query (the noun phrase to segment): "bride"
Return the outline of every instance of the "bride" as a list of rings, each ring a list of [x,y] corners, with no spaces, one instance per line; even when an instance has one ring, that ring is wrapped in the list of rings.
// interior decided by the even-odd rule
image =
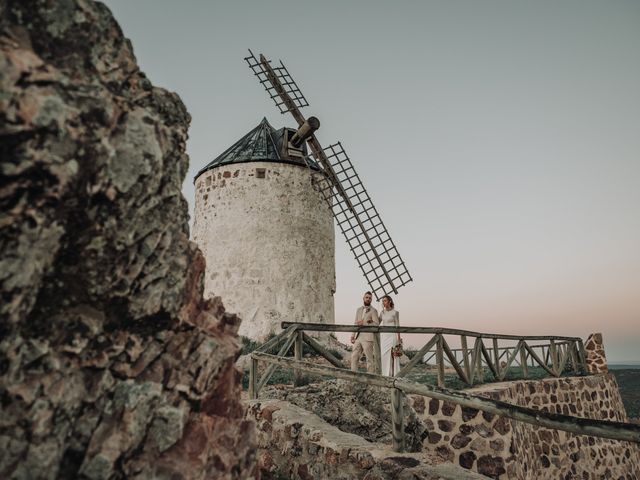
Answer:
[[[399,332],[382,332],[380,335],[381,365],[382,375],[387,376],[396,376],[400,368],[399,357],[394,357],[392,354],[393,347],[403,343]],[[384,295],[382,299],[383,308],[379,316],[380,320],[380,326],[399,326],[399,313],[394,308],[394,303],[392,299],[389,295]]]

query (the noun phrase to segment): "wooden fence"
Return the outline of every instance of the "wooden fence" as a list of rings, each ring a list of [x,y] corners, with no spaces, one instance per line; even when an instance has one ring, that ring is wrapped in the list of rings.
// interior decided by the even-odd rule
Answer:
[[[423,327],[386,327],[382,326],[362,327],[348,325],[282,322],[283,332],[257,350],[266,353],[274,346],[284,341],[280,355],[285,354],[295,342],[295,359],[301,359],[303,342],[308,345],[339,369],[343,367],[342,361],[336,358],[305,332],[310,331],[323,332],[373,332],[376,339],[381,332],[396,332],[408,334],[419,334],[431,336],[396,376],[404,377],[419,364],[435,361],[434,365],[437,376],[437,386],[445,387],[445,369],[449,366],[466,385],[471,386],[483,381],[485,367],[489,371],[494,380],[503,381],[512,367],[518,367],[521,378],[529,378],[529,368],[539,366],[550,376],[559,377],[568,366],[576,374],[586,373],[586,358],[582,339],[575,337],[549,336],[518,336],[483,333],[447,328]],[[446,336],[457,338],[460,348],[452,348]],[[263,377],[260,387],[267,383],[268,378]],[[516,345],[505,345],[505,342],[516,343]]]
[[[445,364],[449,365],[463,382],[469,385],[482,381],[486,366],[495,380],[503,380],[512,365],[519,365],[523,378],[528,378],[528,367],[537,365],[550,375],[559,377],[568,365],[575,374],[586,374],[586,358],[582,340],[576,337],[499,335],[444,328],[418,327],[358,327],[354,325],[336,325],[282,322],[283,331],[255,350],[251,356],[249,380],[249,397],[255,400],[278,366],[292,368],[298,380],[303,372],[338,378],[391,389],[393,448],[402,452],[404,441],[402,394],[412,393],[443,400],[540,426],[581,434],[640,443],[640,425],[601,421],[548,413],[443,388],[445,381]],[[344,363],[304,331],[363,332],[392,332],[426,334],[432,336],[398,373],[395,378],[347,370]],[[402,378],[426,359],[434,359],[437,373],[437,387],[415,383]],[[302,361],[303,344],[306,344],[329,362],[333,367]],[[451,348],[445,336],[459,336],[461,348]],[[258,374],[258,360],[269,364],[259,379]],[[284,358],[293,345],[295,358]],[[499,345],[504,341],[515,342],[512,346]],[[275,355],[267,353],[280,346]],[[490,347],[485,347],[485,341],[491,341]]]

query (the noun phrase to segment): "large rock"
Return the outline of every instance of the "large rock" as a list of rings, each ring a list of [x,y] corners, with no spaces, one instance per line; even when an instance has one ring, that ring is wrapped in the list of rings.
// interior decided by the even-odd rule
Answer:
[[[137,66],[130,44],[105,6],[90,0],[5,0],[0,2],[0,137],[0,374],[0,478],[244,478],[252,475],[255,467],[253,423],[243,420],[238,372],[233,365],[240,349],[236,337],[239,319],[226,313],[219,299],[202,300],[203,257],[188,239],[187,206],[180,192],[188,163],[185,147],[190,117],[177,95],[153,86]]]
[[[261,392],[261,398],[285,400],[290,403],[314,413],[330,424],[345,432],[358,435],[370,442],[377,442],[392,445],[392,431],[390,401],[390,392],[386,389],[340,380],[329,380],[293,388],[281,389],[276,386],[268,387]],[[422,421],[418,419],[415,411],[405,399],[403,407],[403,416],[405,435],[405,448],[409,451],[422,451],[422,442],[428,433]]]

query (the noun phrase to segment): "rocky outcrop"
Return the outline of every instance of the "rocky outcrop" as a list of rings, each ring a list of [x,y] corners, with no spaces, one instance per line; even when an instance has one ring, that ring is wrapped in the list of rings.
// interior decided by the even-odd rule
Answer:
[[[286,478],[304,480],[324,479],[341,480],[481,480],[487,477],[444,462],[435,455],[427,453],[399,453],[392,451],[389,445],[368,441],[357,435],[344,432],[326,422],[313,413],[282,400],[253,400],[246,415],[256,420],[258,426],[259,450],[259,466],[265,480]]]
[[[293,388],[279,388],[275,386],[264,389],[261,393],[262,398],[278,399],[283,400],[314,413],[330,424],[342,431],[357,435],[370,442],[376,442],[392,445],[392,429],[389,390],[341,380],[329,380]],[[418,419],[414,411],[405,400],[404,413],[405,447],[408,451],[422,451],[422,444],[427,434],[423,424]]]
[[[33,0],[0,1],[0,266],[0,450],[0,478],[245,478],[254,474],[254,424],[243,419],[238,372],[233,365],[240,349],[236,337],[239,319],[226,313],[219,299],[202,300],[204,259],[188,238],[187,205],[180,192],[188,163],[185,147],[190,117],[177,95],[153,86],[138,68],[130,44],[105,6],[90,0],[44,2]]]

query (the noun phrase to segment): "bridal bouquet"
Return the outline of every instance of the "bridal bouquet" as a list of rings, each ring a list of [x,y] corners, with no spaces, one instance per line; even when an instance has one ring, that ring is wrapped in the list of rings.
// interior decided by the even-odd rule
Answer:
[[[403,354],[403,350],[402,345],[400,342],[393,347],[392,348],[391,352],[393,357],[401,357]]]

